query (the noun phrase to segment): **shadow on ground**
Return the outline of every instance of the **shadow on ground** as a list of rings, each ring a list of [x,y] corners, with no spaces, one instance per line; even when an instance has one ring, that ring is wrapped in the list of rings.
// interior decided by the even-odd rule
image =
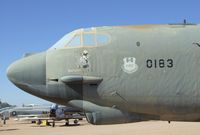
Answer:
[[[1,130],[0,128],[0,132],[9,131],[20,130],[18,129],[14,128],[16,129],[3,129]]]

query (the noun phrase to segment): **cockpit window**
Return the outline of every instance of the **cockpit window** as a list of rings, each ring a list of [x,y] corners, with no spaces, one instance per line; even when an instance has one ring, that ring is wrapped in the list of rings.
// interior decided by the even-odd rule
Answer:
[[[86,46],[95,46],[96,45],[95,38],[95,34],[84,34],[83,37],[83,45]]]
[[[110,41],[111,40],[109,35],[105,33],[99,33],[96,28],[91,28],[89,29],[79,29],[72,32],[66,35],[53,46],[49,49],[60,49],[73,47],[82,46],[86,47],[95,46],[99,46],[108,44]]]
[[[81,46],[81,36],[79,35],[75,35],[71,41],[67,44],[67,46],[72,47]]]
[[[101,34],[97,34],[96,36],[97,44],[100,45],[104,45],[108,43],[109,41],[109,37],[107,35]]]
[[[55,45],[54,45],[49,49],[54,49],[63,48],[71,41],[75,34],[75,31],[72,31],[74,32],[69,33],[62,38],[57,42],[56,41]]]

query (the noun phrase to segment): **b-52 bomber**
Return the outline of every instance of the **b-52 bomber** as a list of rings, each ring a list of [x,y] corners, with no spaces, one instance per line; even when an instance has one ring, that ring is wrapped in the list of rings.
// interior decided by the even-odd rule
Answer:
[[[154,25],[118,26],[112,26],[96,27],[76,30],[66,35],[53,46],[46,51],[39,53],[28,53],[8,67],[7,74],[9,80],[19,88],[33,95],[58,104],[67,105],[82,109],[85,113],[88,121],[93,124],[114,124],[152,120],[175,121],[200,121],[200,25],[182,23],[184,24]]]

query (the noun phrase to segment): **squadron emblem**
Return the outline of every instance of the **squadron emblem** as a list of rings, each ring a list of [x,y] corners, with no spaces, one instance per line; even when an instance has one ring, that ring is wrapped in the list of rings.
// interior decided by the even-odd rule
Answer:
[[[80,64],[82,68],[86,68],[89,67],[89,63],[88,58],[89,60],[88,51],[86,50],[84,50],[81,57],[80,58]]]
[[[125,57],[123,60],[124,64],[122,66],[123,71],[129,74],[136,72],[138,68],[138,65],[136,63],[136,58],[132,57]]]

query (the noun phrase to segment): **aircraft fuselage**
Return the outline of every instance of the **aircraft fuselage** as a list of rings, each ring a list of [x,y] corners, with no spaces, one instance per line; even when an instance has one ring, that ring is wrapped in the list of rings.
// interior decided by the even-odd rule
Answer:
[[[50,49],[45,52],[28,56],[23,58],[11,65],[8,71],[8,76],[15,85],[27,92],[50,101],[60,104],[67,105],[75,100],[86,101],[105,107],[115,108],[124,112],[150,115],[155,117],[151,119],[186,121],[199,121],[200,117],[200,44],[200,25],[148,25],[146,26],[103,27],[96,28],[94,32],[96,35],[99,33],[107,36],[109,39],[106,44],[101,45],[96,44],[91,46],[84,45],[85,38],[83,30],[81,33],[81,45],[77,47],[72,47],[54,48]],[[83,102],[82,108],[87,111],[91,109],[85,109],[87,107]],[[97,42],[97,35],[95,41]]]

